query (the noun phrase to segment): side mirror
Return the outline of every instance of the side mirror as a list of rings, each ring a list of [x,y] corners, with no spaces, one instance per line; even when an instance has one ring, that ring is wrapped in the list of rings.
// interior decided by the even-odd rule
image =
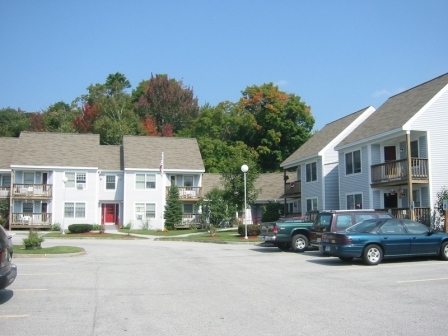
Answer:
[[[429,236],[435,233],[436,232],[433,228],[429,228],[428,235]]]

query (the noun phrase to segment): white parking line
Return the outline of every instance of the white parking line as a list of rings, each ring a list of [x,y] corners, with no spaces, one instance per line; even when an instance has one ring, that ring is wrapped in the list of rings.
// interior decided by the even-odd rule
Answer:
[[[396,282],[399,283],[407,283],[420,282],[435,281],[448,280],[448,278],[436,278],[434,279],[426,279],[414,280],[398,281]]]
[[[46,291],[49,289],[15,289],[12,291],[17,292],[32,291]]]

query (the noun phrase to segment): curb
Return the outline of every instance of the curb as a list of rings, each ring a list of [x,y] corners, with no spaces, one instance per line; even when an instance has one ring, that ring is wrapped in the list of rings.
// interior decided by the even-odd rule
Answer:
[[[22,258],[45,258],[64,257],[73,257],[86,254],[85,250],[81,252],[71,253],[51,254],[14,254],[13,258],[15,259]]]

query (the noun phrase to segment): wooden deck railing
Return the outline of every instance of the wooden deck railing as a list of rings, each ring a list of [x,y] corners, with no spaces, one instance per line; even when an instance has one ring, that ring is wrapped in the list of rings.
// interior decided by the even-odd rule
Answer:
[[[414,210],[414,220],[423,224],[430,226],[431,222],[431,213],[430,208],[424,207],[415,207]],[[406,219],[410,219],[411,215],[411,211],[410,208],[393,208],[395,209],[390,209],[391,213],[395,218]]]
[[[0,186],[0,198],[5,198],[10,197],[10,187],[2,186]]]
[[[299,179],[298,181],[294,181],[286,183],[285,194],[288,195],[297,195],[301,194],[301,182]]]
[[[372,183],[378,183],[394,181],[399,180],[408,180],[408,172],[407,159],[402,159],[374,165],[371,166],[371,175]],[[418,158],[411,158],[411,165],[412,179],[416,180],[421,179],[428,179],[428,159]]]
[[[179,198],[184,199],[199,199],[202,195],[202,187],[178,187],[179,193]],[[166,196],[168,196],[170,187],[166,187]]]
[[[50,228],[52,224],[52,213],[30,213],[24,212],[26,213],[12,213],[12,217],[10,221],[10,228],[22,228],[35,227]]]
[[[52,198],[52,184],[14,184],[12,189],[13,191],[13,197],[34,198]]]
[[[189,228],[194,226],[199,227],[200,227],[201,223],[201,214],[183,214],[181,224],[176,226],[176,228]]]

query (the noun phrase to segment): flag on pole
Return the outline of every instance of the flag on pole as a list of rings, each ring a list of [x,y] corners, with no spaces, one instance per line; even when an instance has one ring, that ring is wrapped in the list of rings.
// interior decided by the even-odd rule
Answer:
[[[160,166],[159,168],[162,175],[163,175],[164,163],[164,154],[162,151],[162,157],[160,162]]]

